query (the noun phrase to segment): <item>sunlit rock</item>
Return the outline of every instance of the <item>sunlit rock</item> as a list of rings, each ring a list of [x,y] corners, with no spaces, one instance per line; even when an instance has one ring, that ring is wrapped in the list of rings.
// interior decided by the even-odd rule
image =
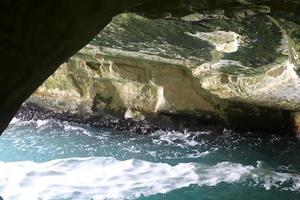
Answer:
[[[189,34],[202,40],[206,40],[207,41],[211,44],[214,45],[217,51],[227,53],[232,53],[237,51],[240,41],[241,36],[233,32],[215,31],[213,32],[208,32],[210,33],[203,32],[199,32],[194,35],[189,33]]]
[[[152,20],[132,14],[124,14],[118,16],[87,46],[74,56],[41,86],[28,101],[53,110],[92,115],[107,113],[120,115],[128,119],[137,119],[144,120],[146,115],[163,113],[200,115],[207,113],[218,116],[230,124],[236,123],[241,127],[250,125],[256,129],[265,126],[269,128],[287,127],[290,119],[289,112],[300,109],[300,98],[298,90],[300,82],[297,72],[297,52],[289,31],[282,25],[282,19],[278,17],[262,16],[253,16],[249,18],[235,18],[229,19],[216,17],[196,23],[187,19],[183,21],[173,20]],[[259,123],[265,119],[269,123]]]

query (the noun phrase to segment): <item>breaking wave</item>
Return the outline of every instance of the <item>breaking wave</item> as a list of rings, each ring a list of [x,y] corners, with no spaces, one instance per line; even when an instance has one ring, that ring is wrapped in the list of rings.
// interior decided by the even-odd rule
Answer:
[[[148,196],[160,193],[166,193],[176,189],[187,187],[191,185],[206,186],[215,186],[221,182],[230,184],[243,182],[250,185],[262,187],[268,190],[274,187],[281,190],[300,191],[300,175],[286,172],[278,172],[274,170],[264,168],[260,162],[255,166],[238,164],[229,162],[221,162],[215,165],[210,166],[197,163],[181,163],[173,166],[165,163],[155,163],[133,159],[121,161],[110,157],[90,157],[86,158],[71,158],[54,160],[41,163],[29,161],[0,163],[0,192],[4,199],[112,199],[134,199],[144,196]]]

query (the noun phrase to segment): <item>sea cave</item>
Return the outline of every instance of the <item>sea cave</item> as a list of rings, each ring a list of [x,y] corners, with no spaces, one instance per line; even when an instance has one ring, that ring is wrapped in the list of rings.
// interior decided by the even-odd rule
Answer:
[[[293,200],[300,198],[300,162],[298,158],[300,145],[300,0],[90,0],[86,1],[32,0],[1,0],[0,5],[0,132],[0,199],[137,199],[141,200],[176,199],[180,200],[259,199]]]

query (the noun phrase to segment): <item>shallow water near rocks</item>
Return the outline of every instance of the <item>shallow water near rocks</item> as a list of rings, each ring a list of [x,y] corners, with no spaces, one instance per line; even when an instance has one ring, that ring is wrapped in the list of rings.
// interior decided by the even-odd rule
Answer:
[[[59,122],[54,120],[22,121],[14,119],[7,130],[0,138],[0,195],[5,199],[145,199],[149,200],[160,199],[195,199],[199,200],[216,199],[285,199],[300,199],[300,162],[299,158],[300,142],[294,138],[284,137],[259,133],[237,133],[227,130],[217,134],[208,131],[188,132],[172,132],[158,131],[148,135],[142,135],[105,129],[96,129],[67,122]]]

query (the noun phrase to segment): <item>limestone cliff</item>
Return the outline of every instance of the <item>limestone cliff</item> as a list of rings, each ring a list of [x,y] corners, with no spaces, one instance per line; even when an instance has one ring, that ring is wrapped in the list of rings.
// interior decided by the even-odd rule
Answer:
[[[234,122],[242,126],[248,126],[260,128],[285,128],[291,112],[295,112],[300,109],[300,80],[296,72],[299,65],[298,32],[298,24],[285,15],[259,15],[245,11],[242,17],[229,18],[223,17],[218,12],[204,15],[191,15],[179,20],[174,19],[166,20],[151,20],[132,14],[125,14],[117,16],[93,41],[59,68],[35,93],[28,101],[56,111],[67,111],[71,113],[81,113],[85,115],[96,115],[107,113],[120,115],[125,118],[144,119],[146,114],[172,113],[177,114],[186,113],[194,115],[200,115],[207,114],[216,115],[230,123]],[[268,123],[260,122],[268,119]]]

